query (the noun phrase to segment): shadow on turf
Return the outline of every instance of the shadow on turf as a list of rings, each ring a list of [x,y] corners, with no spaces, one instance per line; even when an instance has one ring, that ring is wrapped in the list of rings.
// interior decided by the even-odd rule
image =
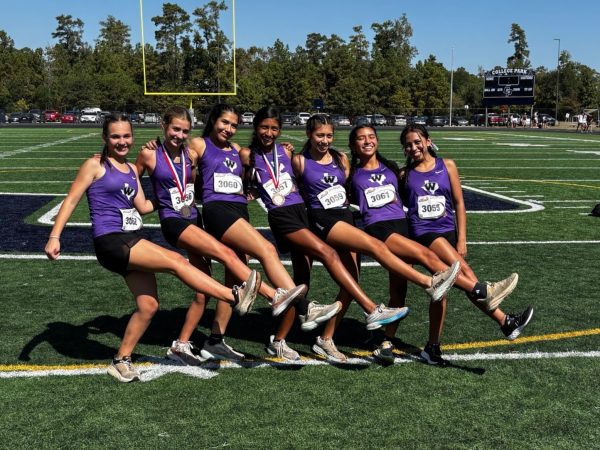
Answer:
[[[48,343],[58,354],[77,360],[104,360],[112,358],[117,351],[116,347],[106,345],[94,339],[95,335],[111,334],[120,340],[130,318],[130,314],[119,317],[103,315],[80,325],[75,325],[65,322],[52,322],[47,324],[45,330],[31,339],[23,348],[18,358],[21,361],[30,361],[32,352],[39,344]],[[244,318],[233,314],[226,333],[226,337],[265,345],[270,335],[275,333],[280,320],[271,316],[270,308],[258,308]],[[140,344],[167,348],[177,337],[187,312],[187,308],[177,308],[169,310],[159,310],[154,317],[148,329],[140,341]],[[350,349],[373,350],[375,345],[383,338],[382,331],[370,332],[366,331],[364,323],[352,318],[345,318],[335,336],[336,345],[343,351]],[[311,347],[323,326],[309,332],[302,332],[296,323],[286,339],[291,345],[300,344]],[[214,310],[208,307],[199,325],[200,329],[206,330],[206,334],[198,329],[193,333],[191,340],[200,348],[207,338],[214,318]],[[394,344],[396,348],[409,354],[416,355],[420,354],[420,348],[396,338]],[[486,371],[484,369],[467,367],[451,363],[444,368],[453,368],[481,375]],[[363,370],[369,366],[331,363],[339,368],[351,371]],[[283,365],[274,367],[280,370],[299,370],[304,366]],[[257,355],[246,352],[246,356],[253,359],[262,359],[265,353]],[[134,354],[134,359],[144,355]]]

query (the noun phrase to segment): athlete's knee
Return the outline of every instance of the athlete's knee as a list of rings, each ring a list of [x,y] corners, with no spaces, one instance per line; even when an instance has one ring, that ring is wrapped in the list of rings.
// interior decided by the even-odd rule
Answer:
[[[262,261],[268,260],[279,259],[279,256],[277,250],[274,245],[269,242],[267,242],[267,243],[261,246],[259,257]]]
[[[141,296],[137,302],[137,311],[146,319],[151,319],[158,312],[159,308],[159,302],[154,298],[147,296]]]
[[[327,264],[328,263],[334,263],[340,261],[339,255],[332,247],[326,244],[320,244],[316,250],[317,256],[320,260]]]

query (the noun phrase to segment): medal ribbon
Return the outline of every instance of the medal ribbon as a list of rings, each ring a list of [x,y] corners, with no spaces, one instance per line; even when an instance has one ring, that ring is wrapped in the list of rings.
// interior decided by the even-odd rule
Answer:
[[[280,172],[278,161],[277,149],[277,145],[274,143],[273,154],[273,165],[272,167],[268,159],[264,153],[262,153],[262,157],[265,162],[270,176],[273,181],[275,188],[277,189],[279,184]]]
[[[183,183],[180,181],[173,162],[172,162],[167,150],[163,144],[162,149],[163,156],[170,170],[173,177],[173,180],[180,194],[182,203],[185,205],[185,191],[187,184],[185,162],[185,152],[183,149],[180,151],[180,155],[182,170],[182,175]]]

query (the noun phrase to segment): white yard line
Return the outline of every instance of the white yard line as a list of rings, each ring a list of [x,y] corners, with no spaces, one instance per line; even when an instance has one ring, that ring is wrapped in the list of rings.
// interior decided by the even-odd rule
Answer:
[[[94,136],[97,136],[97,133],[90,133],[86,135],[76,136],[70,138],[36,145],[22,148],[6,152],[0,153],[0,159],[10,157],[18,154],[25,153],[38,149],[50,147],[87,138]]]

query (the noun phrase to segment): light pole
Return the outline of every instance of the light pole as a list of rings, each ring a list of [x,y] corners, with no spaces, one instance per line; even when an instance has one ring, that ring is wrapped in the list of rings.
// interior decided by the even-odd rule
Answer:
[[[558,122],[558,117],[559,95],[559,87],[560,65],[560,38],[554,38],[555,41],[558,41],[558,45],[557,64],[557,72],[556,93],[555,121],[556,119]]]

